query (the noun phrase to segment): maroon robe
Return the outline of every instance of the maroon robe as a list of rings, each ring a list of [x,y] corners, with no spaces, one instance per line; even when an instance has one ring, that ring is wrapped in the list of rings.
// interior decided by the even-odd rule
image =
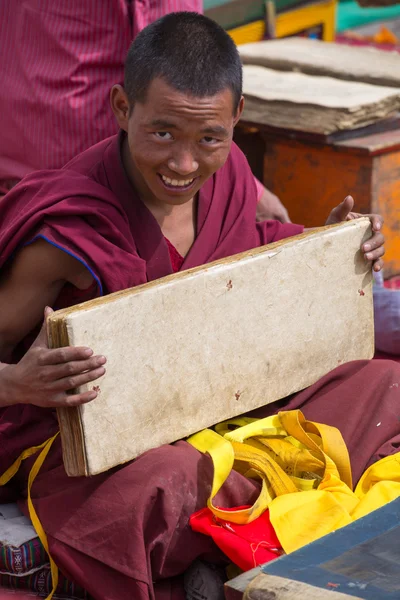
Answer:
[[[50,452],[33,487],[32,496],[49,541],[50,551],[64,573],[84,587],[98,600],[152,599],[177,600],[182,597],[181,575],[195,558],[202,557],[217,561],[223,558],[211,539],[191,531],[188,524],[189,516],[204,505],[211,488],[212,468],[209,458],[182,441],[146,453],[133,462],[92,478],[67,478],[62,463],[59,439]],[[90,269],[97,284],[87,295],[112,292],[169,274],[172,270],[168,246],[157,223],[129,183],[121,163],[119,147],[120,138],[114,137],[88,150],[60,171],[40,172],[25,179],[0,202],[0,267],[10,260],[17,249],[40,237],[72,254]],[[285,403],[288,408],[301,407],[308,418],[338,426],[342,430],[352,456],[354,473],[356,480],[370,461],[396,450],[399,439],[399,393],[400,367],[396,363],[359,361],[340,367],[313,386]],[[247,161],[234,144],[228,161],[203,187],[199,195],[197,237],[182,266],[186,269],[300,232],[301,227],[274,222],[255,224],[256,194],[255,186]],[[54,411],[21,405],[2,409],[0,413],[0,471],[4,471],[24,448],[41,442],[58,429]],[[234,472],[220,494],[219,504],[231,506],[253,502],[258,485]],[[8,490],[25,496],[27,476],[32,462],[32,458],[21,467]],[[282,408],[283,402],[261,409],[258,414],[269,414]],[[71,289],[65,287],[58,300],[59,305],[67,304]]]

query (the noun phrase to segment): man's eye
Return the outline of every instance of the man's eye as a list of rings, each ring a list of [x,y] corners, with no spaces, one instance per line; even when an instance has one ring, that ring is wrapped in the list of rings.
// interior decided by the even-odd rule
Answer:
[[[155,134],[156,138],[164,140],[170,140],[172,139],[172,135],[168,132],[161,131],[159,132],[155,132]]]
[[[213,145],[211,144],[219,143],[217,142],[220,141],[215,138],[208,136],[204,136],[201,141],[208,145]]]

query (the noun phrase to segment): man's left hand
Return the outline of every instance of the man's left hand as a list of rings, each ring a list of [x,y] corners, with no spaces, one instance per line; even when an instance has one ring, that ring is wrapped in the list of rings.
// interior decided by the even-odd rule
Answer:
[[[372,214],[363,215],[358,213],[352,212],[354,205],[354,199],[348,195],[342,203],[332,210],[325,224],[327,225],[338,223],[363,217],[367,217],[371,220],[372,234],[371,238],[362,244],[361,249],[366,260],[371,262],[373,266],[373,270],[377,272],[381,270],[383,266],[383,261],[381,257],[384,255],[384,237],[381,231],[383,224],[383,220],[380,215]]]

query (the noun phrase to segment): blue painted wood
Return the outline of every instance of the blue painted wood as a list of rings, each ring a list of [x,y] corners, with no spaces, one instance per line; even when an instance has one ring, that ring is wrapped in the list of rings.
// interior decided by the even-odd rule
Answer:
[[[320,539],[295,552],[263,565],[261,569],[263,573],[279,576],[307,583],[325,589],[333,589],[330,584],[339,584],[334,590],[369,600],[400,600],[400,498],[399,498],[363,518]]]

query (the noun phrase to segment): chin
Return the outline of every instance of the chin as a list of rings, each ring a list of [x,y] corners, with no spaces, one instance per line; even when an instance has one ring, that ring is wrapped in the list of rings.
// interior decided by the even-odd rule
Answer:
[[[159,198],[159,201],[171,206],[177,206],[182,205],[188,202],[193,198],[195,194],[191,194],[190,196],[186,197],[167,197]]]

